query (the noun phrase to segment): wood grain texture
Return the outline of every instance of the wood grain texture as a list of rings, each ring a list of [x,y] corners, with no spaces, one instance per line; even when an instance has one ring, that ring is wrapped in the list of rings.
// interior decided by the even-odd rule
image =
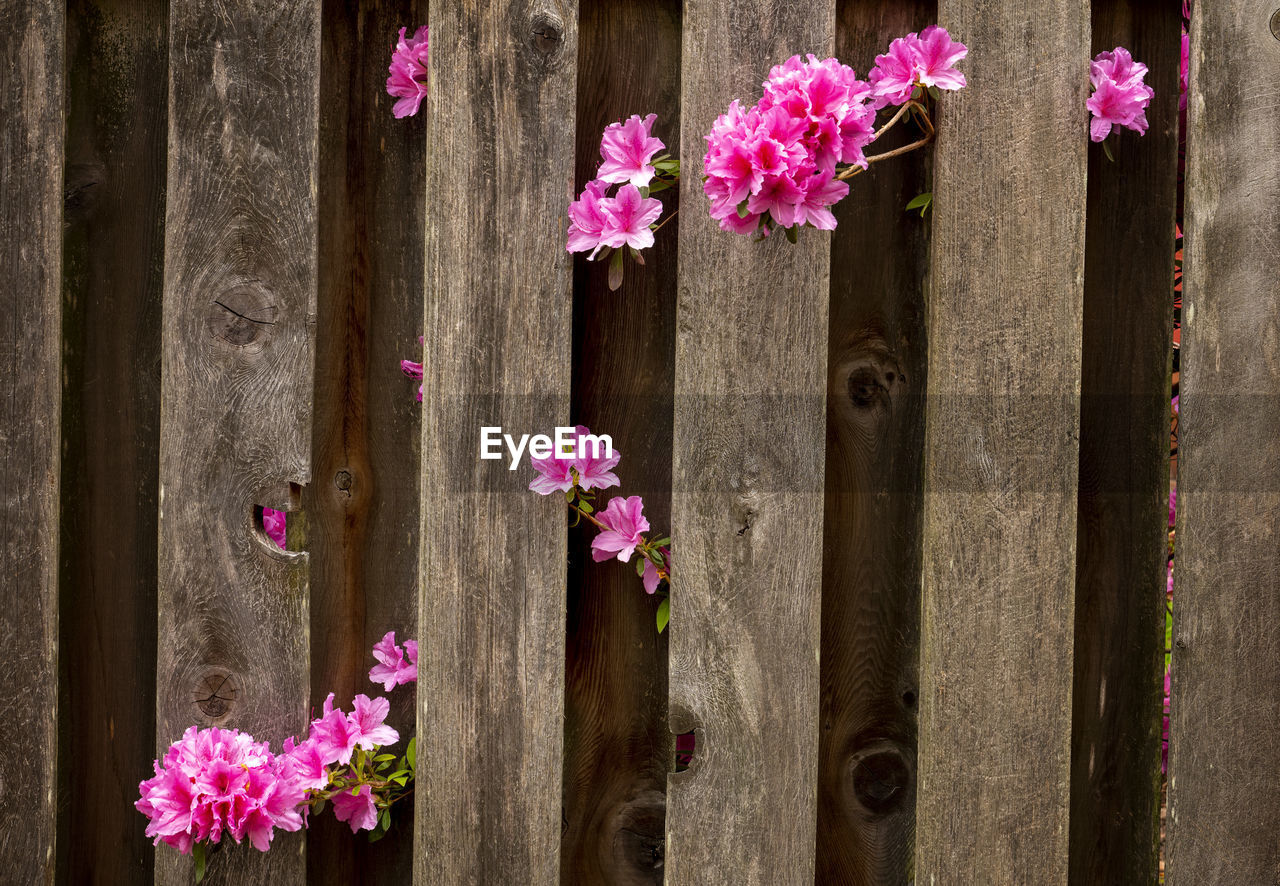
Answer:
[[[924,290],[929,220],[903,208],[913,197],[927,189],[928,150],[873,166],[871,173],[852,179],[850,195],[835,208],[839,225],[833,234],[827,392],[827,436],[821,655],[821,718],[816,868],[818,884],[907,884],[914,852],[922,491],[920,477],[924,427],[926,345]],[[863,76],[893,38],[927,27],[936,17],[934,2],[890,4],[848,0],[839,4],[835,55]],[[907,126],[876,143],[874,154],[914,139],[917,132]]]
[[[658,598],[646,596],[633,568],[613,560],[597,564],[590,556],[591,527],[571,531],[567,633],[564,792],[565,821],[560,874],[561,884],[654,884],[663,880],[666,776],[671,767],[672,741],[667,726],[667,637],[655,631]],[[575,314],[573,418],[598,433],[608,433],[621,454],[619,495],[643,495],[646,516],[660,538],[670,528],[672,389],[674,364],[678,218],[662,229],[642,268],[629,263],[621,291],[607,290],[607,263],[578,260],[575,269]],[[576,156],[579,187],[596,176],[603,127],[634,114],[657,113],[654,132],[676,154],[679,140],[680,4],[669,0],[625,0],[585,6],[580,17]],[[677,204],[677,190],[662,192],[668,214]]]
[[[5,281],[0,314],[0,355],[3,359],[3,410],[0,422],[0,447],[5,457],[0,535],[4,561],[0,590],[0,656],[8,678],[0,694],[0,744],[17,764],[6,767],[0,792],[0,852],[6,879],[27,884],[54,882],[56,717],[57,713],[58,564],[63,137],[64,6],[43,0],[2,0],[0,8],[0,148],[0,273]]]
[[[725,0],[693,0],[685,4],[682,59],[681,200],[673,462],[673,548],[675,565],[670,632],[670,701],[672,732],[697,729],[697,750],[688,771],[668,777],[667,883],[810,884],[814,879],[819,676],[818,672],[830,236],[809,228],[794,246],[778,235],[764,242],[723,232],[709,216],[700,181],[706,134],[735,97],[754,105],[769,69],[799,51],[830,56],[835,28],[835,1],[803,6],[769,3],[746,5]]]
[[[415,399],[417,385],[400,373],[400,358],[418,359],[423,292],[424,174],[425,120],[420,116],[398,120],[390,112],[394,100],[384,89],[391,50],[401,26],[411,33],[426,20],[426,3],[419,0],[372,2],[326,0],[323,5],[319,171],[319,282],[314,425],[312,435],[315,481],[303,490],[302,534],[310,554],[311,624],[311,707],[318,711],[329,691],[345,706],[356,694],[385,695],[393,702],[388,722],[402,734],[401,750],[415,727],[416,707],[413,686],[386,692],[368,680],[372,646],[389,630],[400,641],[417,638],[418,478],[421,406]],[[413,806],[398,804],[388,837],[372,844],[328,813],[313,818],[307,836],[307,861],[310,881],[350,884],[408,882],[412,874]]]
[[[547,433],[569,420],[573,266],[565,248],[565,209],[572,197],[578,5],[485,0],[433,7],[427,155],[427,225],[420,608],[421,648],[418,689],[419,781],[415,839],[415,876],[420,882],[553,884],[559,880],[563,733],[566,518],[563,498],[530,493],[531,468],[508,472],[506,462],[480,460],[480,428],[494,425],[513,435]]]
[[[1175,3],[1119,0],[1092,4],[1092,53],[1124,46],[1151,69],[1146,80],[1155,90],[1145,137],[1127,131],[1111,138],[1114,163],[1096,143],[1090,147],[1083,326],[1073,702],[1070,883],[1086,886],[1103,882],[1154,883],[1159,879],[1161,702],[1163,689],[1170,403],[1169,394],[1177,172],[1179,11]]]
[[[226,5],[179,1],[170,6],[169,145],[165,253],[160,472],[157,747],[163,749],[191,724],[238,727],[274,744],[304,731],[310,690],[307,556],[276,549],[255,520],[255,506],[296,509],[298,486],[309,482],[317,271],[316,178],[320,6],[317,0]],[[259,853],[247,844],[224,846],[210,856],[211,882],[302,883],[305,875],[302,834],[277,834],[270,853]],[[189,881],[189,859],[167,849],[157,853],[156,878],[165,884]]]
[[[1196,4],[1192,25],[1186,197],[1186,264],[1180,432],[1179,496],[1169,775],[1168,882],[1172,884],[1280,882],[1280,736],[1270,725],[1280,708],[1280,644],[1274,618],[1280,599],[1280,289],[1276,270],[1280,253],[1280,43],[1270,29],[1275,3],[1245,2]]]
[[[167,125],[165,114],[168,55],[166,1],[78,0],[68,5],[68,34],[63,338],[66,408],[63,415],[61,635],[63,686],[60,746],[64,792],[60,802],[59,863],[67,882],[133,883],[151,879],[154,853],[141,816],[130,813],[139,781],[150,774],[155,751],[156,581],[163,233]]]
[[[1083,271],[1089,33],[1088,5],[1078,0],[996,7],[971,0],[941,0],[939,23],[972,49],[962,64],[969,86],[940,102],[935,167],[929,320],[929,395],[925,449],[921,686],[916,883],[1063,883],[1067,880],[1072,641]]]

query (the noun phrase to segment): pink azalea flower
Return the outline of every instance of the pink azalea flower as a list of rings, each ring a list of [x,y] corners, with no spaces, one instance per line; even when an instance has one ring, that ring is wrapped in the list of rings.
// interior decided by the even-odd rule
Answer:
[[[414,115],[419,111],[420,103],[427,93],[428,73],[428,26],[420,26],[411,38],[405,38],[407,28],[400,28],[398,41],[392,56],[386,87],[387,93],[399,99],[393,107],[393,114],[397,118]]]
[[[608,221],[602,205],[607,199],[608,183],[600,180],[593,180],[587,184],[578,199],[569,205],[568,212],[570,222],[567,234],[568,238],[566,249],[570,252],[592,251],[590,258],[594,259],[596,252],[602,247],[602,235]]]
[[[359,795],[353,795],[351,791],[344,791],[331,798],[335,819],[349,823],[352,833],[362,830],[372,830],[376,827],[378,814],[371,790],[366,784],[354,789],[359,791]]]
[[[750,213],[764,214],[768,212],[779,226],[788,227],[795,223],[797,205],[805,199],[805,192],[790,176],[770,176],[758,192],[749,199],[747,208]]]
[[[599,514],[599,519],[607,528],[592,540],[592,556],[595,561],[603,561],[615,556],[622,562],[628,562],[637,545],[642,542],[642,534],[651,527],[642,512],[643,504],[640,495],[625,498],[617,497],[610,500],[606,509]]]
[[[574,459],[560,457],[553,451],[547,458],[531,458],[530,463],[538,474],[529,485],[529,489],[542,495],[547,495],[559,492],[567,492],[574,487],[575,481],[573,474]]]
[[[283,551],[286,547],[286,512],[264,507],[262,514],[262,518],[264,530],[268,537]]]
[[[219,842],[227,832],[239,843],[247,836],[255,847],[264,852],[269,846],[275,827],[293,831],[303,826],[299,806],[305,801],[305,789],[296,780],[286,759],[273,756],[265,743],[258,743],[249,734],[215,728],[200,730],[193,726],[154,765],[155,777],[139,784],[140,798],[134,806],[150,820],[145,833],[157,844],[164,841],[186,855],[197,842]]]
[[[655,170],[651,163],[653,157],[666,146],[662,141],[650,135],[651,128],[656,119],[656,114],[650,114],[642,120],[638,115],[632,115],[627,121],[610,124],[604,131],[600,151],[604,160],[597,173],[598,179],[610,183],[629,183],[637,187],[647,187],[655,174]]]
[[[413,668],[413,674],[411,680],[416,681],[418,658],[418,644],[416,640],[406,640],[405,645],[407,656]]]
[[[372,654],[378,662],[369,672],[370,682],[382,683],[385,691],[390,691],[397,685],[415,682],[417,677],[416,660],[417,645],[415,641],[407,641],[406,646],[412,645],[411,663],[405,663],[403,650],[395,642],[395,631],[385,633],[382,639],[373,646]]]
[[[1085,104],[1093,116],[1090,128],[1091,139],[1097,143],[1106,138],[1114,125],[1124,126],[1144,135],[1148,125],[1144,112],[1155,92],[1143,82],[1148,67],[1136,62],[1124,47],[1117,47],[1112,52],[1100,52],[1092,61],[1090,79],[1095,91]]]
[[[905,104],[916,86],[953,90],[963,89],[967,83],[964,76],[954,66],[967,55],[967,46],[951,40],[949,32],[935,25],[926,28],[918,34],[913,32],[891,42],[888,53],[876,56],[875,67],[867,74],[876,107]]]
[[[399,736],[397,731],[384,723],[390,709],[390,703],[384,696],[372,700],[361,694],[356,696],[353,703],[354,709],[350,718],[356,734],[356,745],[367,750],[392,744],[398,741]]]
[[[933,24],[920,32],[917,42],[917,52],[916,65],[918,82],[925,87],[933,86],[943,90],[958,90],[966,86],[966,78],[954,66],[967,55],[967,47],[963,44],[952,41],[948,32],[943,28]]]
[[[642,578],[643,585],[647,594],[654,594],[661,580],[656,566],[647,557],[644,562],[644,572]]]
[[[643,249],[653,245],[654,237],[650,227],[662,212],[662,202],[653,198],[644,198],[633,184],[621,186],[615,198],[606,198],[600,202],[606,217],[606,223],[601,235],[601,244],[615,248],[629,246],[635,249]]]
[[[603,444],[594,451],[584,443],[571,465],[578,475],[578,484],[582,490],[602,489],[620,485],[620,479],[611,471],[620,463],[620,454],[616,449],[612,449],[612,455],[606,456]],[[585,426],[579,425],[575,428],[576,437],[581,438],[591,434]]]
[[[305,789],[321,789],[328,783],[328,773],[316,742],[309,738],[298,745],[293,737],[289,737],[284,743],[284,759],[293,781]]]
[[[329,693],[323,707],[322,717],[312,721],[310,739],[315,742],[320,755],[325,764],[338,763],[344,765],[348,764],[361,735],[358,725],[341,710],[333,708],[334,693]]]
[[[830,207],[847,195],[850,188],[846,182],[835,180],[831,172],[825,171],[817,174],[808,179],[802,198],[795,209],[795,219],[798,224],[808,223],[819,229],[832,231],[836,226],[836,220]]]
[[[1180,68],[1180,110],[1185,110],[1187,106],[1187,97],[1189,89],[1189,34],[1184,27],[1181,33]]]

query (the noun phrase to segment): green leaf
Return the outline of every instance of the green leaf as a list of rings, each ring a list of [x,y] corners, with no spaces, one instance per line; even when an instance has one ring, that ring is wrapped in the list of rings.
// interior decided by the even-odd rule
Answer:
[[[410,770],[402,768],[390,774],[387,778],[389,780],[393,780],[399,777],[409,775]]]
[[[389,830],[391,822],[390,813],[390,808],[384,808],[380,816],[379,825],[384,832]]]
[[[929,95],[935,100],[940,100],[940,93],[939,89],[935,86],[929,86],[928,91]]]
[[[932,192],[925,192],[918,195],[914,198],[904,207],[904,211],[919,209],[922,218],[931,207],[932,197]]]
[[[671,183],[667,181],[655,179],[648,189],[648,196],[668,189],[671,187]]]
[[[658,548],[668,546],[670,545],[671,541],[670,537],[665,537],[655,541],[651,543],[653,547]]]
[[[638,265],[644,266],[645,262],[641,252],[634,247],[629,247],[631,255]]]
[[[748,205],[748,200],[744,198],[737,206],[736,211],[739,218],[744,218],[749,214]]]
[[[406,757],[410,768],[416,769],[416,736],[409,740],[407,747]]]
[[[670,617],[670,599],[669,597],[662,600],[658,608],[656,616],[657,633],[662,633],[668,624]]]
[[[577,506],[579,510],[586,514],[590,514],[594,512],[592,505],[586,501],[584,500],[578,502]]]
[[[1105,155],[1111,162],[1115,162],[1116,159],[1110,146],[1108,139],[1104,139],[1101,144]]]
[[[406,785],[408,780],[407,776],[402,776],[389,779],[402,787]]]
[[[391,761],[396,759],[396,755],[388,753],[384,753],[374,757],[375,762]]]
[[[792,244],[797,244],[797,235],[796,228],[799,226],[793,225],[783,229],[787,240]]]
[[[358,784],[352,789],[351,794],[353,796],[359,796],[361,788],[365,786],[362,784]]]
[[[922,91],[920,86],[915,86],[910,94],[910,98],[914,100],[918,100],[922,95]]]
[[[650,187],[642,187],[638,189],[638,190],[642,198],[648,198],[650,193]]]
[[[638,576],[643,577],[645,560],[642,558],[637,558],[635,562],[636,564],[636,572]]]
[[[608,286],[611,291],[616,291],[621,287],[623,278],[623,262],[622,264],[623,253],[620,249],[614,252],[609,266],[608,277]]]
[[[206,871],[206,849],[203,842],[196,842],[193,846],[192,853],[195,865],[195,882],[198,884],[204,879]]]

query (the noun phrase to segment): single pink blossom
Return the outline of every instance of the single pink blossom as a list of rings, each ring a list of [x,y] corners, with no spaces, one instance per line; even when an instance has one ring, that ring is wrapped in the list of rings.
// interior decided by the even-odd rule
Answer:
[[[640,495],[625,498],[617,497],[610,500],[605,510],[599,514],[599,519],[606,527],[591,543],[593,560],[603,561],[615,556],[622,562],[628,562],[637,545],[643,541],[642,534],[651,527],[642,512],[643,504]]]
[[[283,756],[293,781],[305,789],[322,789],[328,782],[329,774],[316,742],[310,739],[297,744],[292,736],[284,741]]]
[[[398,118],[414,115],[419,111],[420,103],[427,94],[428,74],[428,27],[424,25],[418,28],[412,37],[406,39],[406,28],[401,28],[389,69],[390,75],[385,84],[388,94],[399,99],[393,106],[393,115]]]
[[[395,642],[395,631],[389,631],[373,647],[372,654],[378,662],[369,672],[370,682],[382,683],[385,691],[390,691],[397,685],[416,682],[416,641],[407,641],[406,645],[413,644],[412,663],[405,663],[403,650]]]
[[[620,480],[612,470],[620,463],[620,453],[611,447],[612,454],[607,454],[602,442],[593,447],[584,438],[590,436],[589,429],[579,424],[575,429],[576,455],[572,462],[573,469],[577,474],[579,487],[583,490],[602,489],[620,485]]]
[[[1187,106],[1187,99],[1189,88],[1189,34],[1184,26],[1181,33],[1180,66],[1179,76],[1180,82],[1180,110],[1185,110]]]
[[[568,208],[569,223],[566,249],[570,252],[580,252],[591,251],[590,258],[594,259],[596,253],[602,246],[602,236],[608,220],[601,203],[607,200],[608,183],[600,180],[593,180],[587,184],[577,200],[571,203]]]
[[[967,46],[951,40],[948,31],[934,24],[917,34],[913,32],[892,41],[887,54],[876,56],[875,67],[867,74],[876,107],[905,104],[915,87],[957,90],[965,87],[966,79],[954,66],[967,55]]]
[[[283,551],[286,547],[286,512],[264,507],[262,513],[263,528],[267,536]]]
[[[349,823],[352,833],[362,830],[372,830],[376,827],[378,815],[371,789],[368,785],[361,785],[354,789],[341,792],[331,798],[335,819]],[[356,790],[359,794],[352,794]]]
[[[1124,47],[1117,47],[1112,51],[1099,53],[1092,62],[1090,76],[1094,91],[1085,105],[1093,116],[1090,128],[1091,139],[1097,143],[1106,138],[1114,125],[1124,126],[1144,135],[1148,125],[1145,114],[1145,110],[1155,92],[1143,82],[1147,70],[1146,66],[1133,60],[1131,54]]]
[[[424,376],[423,363],[406,360],[401,361],[400,365],[403,373],[411,378],[421,382]],[[416,398],[418,402],[422,402],[423,398],[423,389],[420,383]],[[424,342],[424,338],[419,335],[418,340],[421,346]]]
[[[917,56],[916,60],[917,80],[922,86],[954,91],[964,88],[967,82],[964,76],[954,66],[967,55],[967,46],[953,41],[946,30],[934,24],[920,32],[917,42]]]
[[[575,479],[573,473],[573,459],[561,456],[554,451],[545,458],[531,458],[530,463],[538,474],[529,485],[529,489],[542,495],[547,495],[559,492],[567,492],[575,487]]]
[[[795,219],[797,224],[811,224],[820,230],[833,230],[836,226],[836,220],[830,207],[847,195],[850,188],[846,182],[835,180],[831,172],[825,171],[814,175],[806,181],[802,198],[795,208]]]
[[[384,723],[390,709],[390,702],[384,697],[370,699],[362,693],[355,697],[353,704],[354,709],[350,717],[356,733],[356,745],[367,750],[392,744],[398,741],[399,735],[397,731]]]
[[[637,187],[627,184],[619,189],[616,197],[600,201],[607,220],[601,236],[601,244],[615,248],[626,246],[639,250],[654,245],[654,236],[650,227],[662,212],[662,204],[658,199],[642,197]]]
[[[599,168],[597,176],[600,180],[610,183],[629,183],[639,188],[648,186],[656,171],[651,164],[652,158],[666,146],[661,140],[650,135],[650,131],[656,119],[656,114],[650,114],[642,120],[638,115],[632,115],[627,121],[611,123],[604,131],[600,149],[604,161]]]
[[[330,693],[324,703],[322,716],[312,722],[309,740],[315,741],[319,753],[325,764],[338,763],[344,765],[348,764],[361,735],[358,725],[341,710],[333,708],[334,693]]]
[[[418,644],[416,640],[405,640],[406,653],[413,668],[413,673],[411,680],[416,682],[418,659]]]

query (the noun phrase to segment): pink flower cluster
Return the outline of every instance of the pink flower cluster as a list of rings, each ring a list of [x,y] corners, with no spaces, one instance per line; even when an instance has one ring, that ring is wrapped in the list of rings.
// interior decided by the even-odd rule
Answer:
[[[653,163],[654,158],[666,145],[650,133],[657,115],[650,114],[644,119],[635,114],[625,121],[610,124],[604,132],[600,149],[603,159],[595,179],[587,183],[583,191],[568,209],[567,252],[590,252],[593,260],[602,248],[621,248],[625,246],[640,250],[653,245],[654,237],[650,227],[661,214],[663,204],[640,190],[649,186],[657,171]],[[622,185],[613,197],[608,194],[613,185]]]
[[[399,38],[393,53],[386,85],[387,93],[399,99],[393,106],[393,114],[397,119],[417,114],[428,87],[428,26],[420,26],[411,37],[406,39],[406,28],[400,28]]]
[[[910,99],[916,87],[958,90],[966,86],[965,76],[954,66],[967,55],[967,48],[963,43],[953,42],[945,29],[935,25],[892,41],[888,53],[876,57],[876,64],[867,75],[873,96],[872,103],[877,109],[889,105],[901,105]]]
[[[150,820],[145,832],[157,845],[162,841],[188,855],[196,842],[218,843],[226,833],[239,843],[247,836],[255,849],[268,851],[276,827],[293,832],[304,826],[302,809],[309,780],[290,754],[276,756],[246,733],[215,728],[199,730],[194,726],[168,748],[162,762],[155,761],[155,776],[139,785],[141,797],[134,806]]]
[[[724,230],[742,234],[753,234],[768,222],[783,227],[811,223],[820,229],[833,229],[837,223],[829,207],[847,195],[848,185],[835,179],[837,164],[868,165],[862,149],[872,141],[875,112],[869,103],[870,86],[856,78],[854,71],[833,58],[822,61],[810,54],[806,63],[798,55],[773,68],[764,84],[764,94],[753,109],[744,111],[737,100],[713,123],[704,160],[704,191],[711,202],[710,214]]]
[[[529,485],[530,490],[546,495],[573,490],[576,486],[584,490],[601,489],[619,485],[619,478],[611,471],[620,462],[620,455],[615,451],[610,455],[599,448],[592,451],[580,451],[573,457],[562,457],[554,451],[548,458],[532,458],[531,463],[539,475]],[[578,424],[575,428],[575,435],[580,440],[591,435],[589,429]],[[583,450],[589,448],[579,443],[576,449]]]
[[[1090,78],[1094,91],[1085,105],[1093,116],[1090,127],[1091,141],[1101,142],[1109,135],[1113,126],[1126,127],[1144,135],[1148,126],[1145,111],[1155,91],[1144,84],[1144,78],[1148,70],[1145,65],[1134,61],[1128,50],[1117,46],[1113,51],[1105,51],[1098,54],[1091,63]]]
[[[369,680],[374,683],[382,683],[385,692],[399,686],[417,681],[417,670],[418,645],[415,640],[406,640],[403,649],[395,643],[395,631],[390,631],[377,643],[373,646],[373,656],[379,662],[369,672]],[[407,651],[407,661],[405,657]]]
[[[321,717],[312,721],[310,733],[306,740],[292,749],[286,744],[286,751],[291,750],[294,757],[304,762],[306,775],[317,788],[328,783],[326,767],[332,764],[347,765],[357,747],[371,751],[399,741],[398,732],[384,723],[391,704],[385,697],[370,699],[363,694],[355,696],[352,712],[346,713],[333,707],[334,694],[330,692],[323,705]],[[371,830],[377,826],[378,811],[372,788],[364,787],[353,794],[349,789],[338,792],[331,799],[336,819],[348,822],[353,833],[361,829]]]

